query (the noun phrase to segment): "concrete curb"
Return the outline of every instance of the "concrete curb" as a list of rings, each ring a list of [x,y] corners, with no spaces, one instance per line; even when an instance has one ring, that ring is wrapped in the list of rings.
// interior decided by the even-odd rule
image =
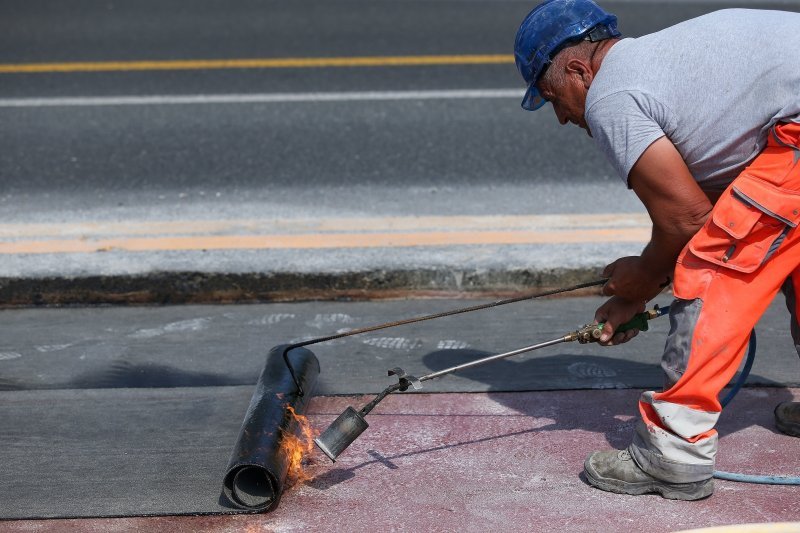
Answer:
[[[639,253],[652,230],[646,213],[618,213],[479,216],[392,216],[293,218],[234,218],[158,220],[154,219],[25,223],[0,225],[0,306],[95,304],[161,304],[393,298],[426,295],[448,297],[487,295],[563,287],[597,279],[603,266],[619,257]]]
[[[572,285],[597,279],[597,267],[543,269],[377,269],[341,272],[266,272],[232,273],[179,271],[132,274],[25,277],[0,277],[0,306],[130,304],[163,304],[248,302],[394,298],[413,296],[446,297],[467,297],[499,295],[523,291],[544,290]]]

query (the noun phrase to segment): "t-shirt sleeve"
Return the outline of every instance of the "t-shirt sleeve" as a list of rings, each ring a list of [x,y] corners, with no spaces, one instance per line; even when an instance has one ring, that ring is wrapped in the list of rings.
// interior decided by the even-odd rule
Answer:
[[[643,93],[626,91],[612,94],[594,102],[587,109],[585,117],[593,138],[601,150],[627,185],[630,171],[646,149],[654,142],[665,135],[665,127],[670,123],[670,112],[657,101]]]

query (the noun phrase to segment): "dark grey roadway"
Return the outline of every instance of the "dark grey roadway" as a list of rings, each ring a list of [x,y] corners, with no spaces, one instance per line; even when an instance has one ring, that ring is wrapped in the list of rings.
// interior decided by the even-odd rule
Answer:
[[[197,0],[189,4],[175,0],[145,0],[134,2],[79,0],[67,3],[50,0],[0,3],[0,63],[256,58],[431,55],[448,54],[511,54],[516,26],[536,2],[532,0],[307,0],[293,2],[252,0]],[[479,87],[512,87],[520,85],[513,64],[493,67],[403,69],[317,69],[293,71],[245,71],[3,76],[2,96],[35,96],[258,92],[287,92]],[[608,0],[601,5],[618,15],[624,35],[635,37],[714,10],[729,7],[755,7],[765,9],[800,10],[795,0]]]
[[[578,130],[559,127],[550,111],[533,114],[521,112],[516,97],[478,100],[275,104],[235,104],[74,108],[0,108],[0,220],[59,219],[83,210],[88,215],[130,217],[145,206],[162,214],[201,205],[204,212],[229,213],[243,200],[283,214],[324,208],[403,213],[529,213],[637,209],[636,200],[626,195],[609,167]],[[221,1],[61,2],[0,2],[0,63],[139,60],[463,54],[511,54],[515,28],[534,2],[505,0],[230,2]],[[0,99],[67,96],[208,94],[451,89],[522,88],[513,64],[489,66],[235,70],[124,73],[0,74]],[[800,9],[796,1],[654,1],[605,2],[606,7],[618,13],[623,31],[633,37],[724,6]],[[564,179],[584,187],[582,191],[561,187]]]

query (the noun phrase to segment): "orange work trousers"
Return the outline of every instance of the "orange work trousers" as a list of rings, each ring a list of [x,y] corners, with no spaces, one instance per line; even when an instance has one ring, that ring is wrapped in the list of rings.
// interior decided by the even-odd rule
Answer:
[[[675,301],[670,308],[670,329],[662,362],[667,378],[664,392],[644,392],[639,403],[641,418],[629,450],[639,466],[655,477],[666,481],[682,483],[699,481],[713,476],[718,436],[714,428],[721,411],[718,395],[735,374],[746,351],[750,332],[782,287],[792,314],[792,333],[797,338],[798,301],[793,297],[800,292],[800,230],[795,229],[800,220],[800,123],[777,124],[770,132],[767,146],[730,185],[716,203],[705,225],[688,243],[678,258],[674,278]]]

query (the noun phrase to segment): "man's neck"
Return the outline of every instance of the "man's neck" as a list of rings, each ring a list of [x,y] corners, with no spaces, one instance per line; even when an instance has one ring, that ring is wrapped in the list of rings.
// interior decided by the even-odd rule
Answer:
[[[621,40],[618,37],[613,39],[608,39],[600,42],[598,46],[594,51],[590,59],[590,65],[594,73],[598,72],[606,55],[611,48]]]

